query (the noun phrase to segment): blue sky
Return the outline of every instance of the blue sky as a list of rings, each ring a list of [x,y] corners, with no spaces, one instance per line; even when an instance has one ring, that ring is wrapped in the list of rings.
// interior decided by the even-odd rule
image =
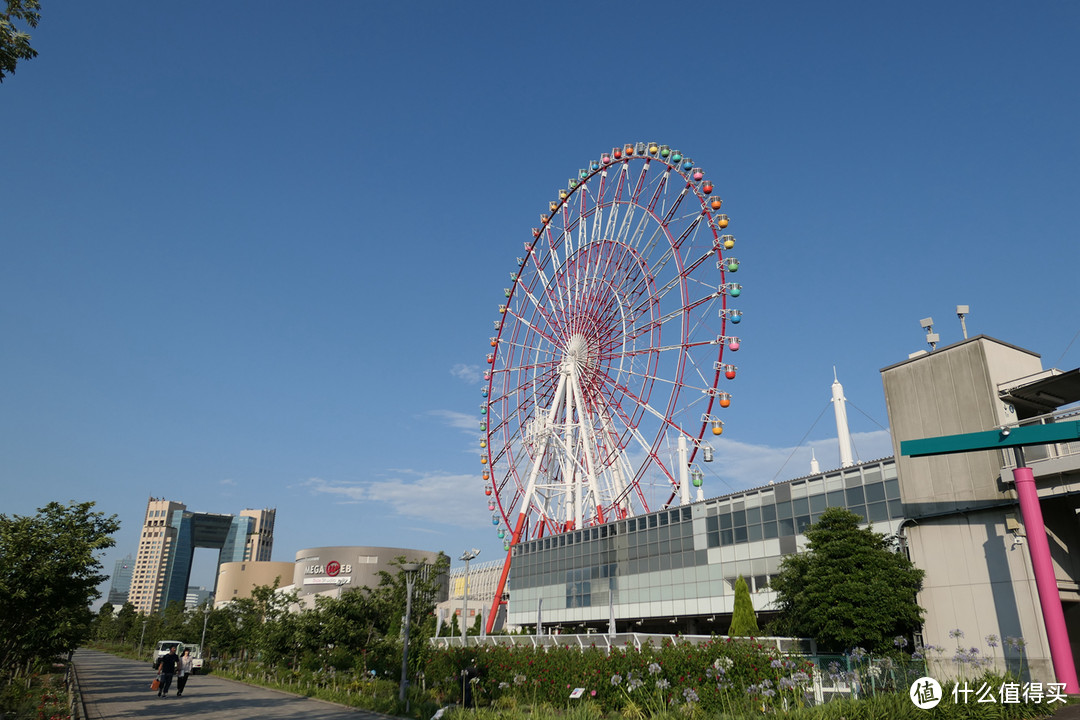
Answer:
[[[321,3],[250,2],[47,3],[32,42],[40,53],[0,85],[4,154],[0,185],[0,513],[28,514],[49,501],[92,500],[123,523],[105,565],[135,549],[147,497],[164,496],[206,513],[277,507],[275,559],[291,561],[302,547],[357,544],[442,549],[454,556],[475,545],[489,561],[501,555],[482,493],[477,450],[478,379],[507,274],[556,189],[600,153],[627,142],[657,140],[690,153],[713,177],[739,243],[743,347],[726,430],[706,485],[712,495],[806,474],[812,446],[824,468],[838,465],[829,395],[834,365],[846,391],[859,459],[891,455],[879,370],[926,346],[918,319],[932,315],[944,344],[961,339],[955,305],[970,304],[968,328],[1040,352],[1047,368],[1080,366],[1075,209],[1080,190],[1079,6],[1073,3],[684,3]],[[213,582],[205,561],[197,582]]]

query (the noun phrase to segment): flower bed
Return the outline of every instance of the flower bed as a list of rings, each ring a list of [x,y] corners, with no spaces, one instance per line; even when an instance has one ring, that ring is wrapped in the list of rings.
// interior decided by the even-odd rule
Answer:
[[[429,685],[444,703],[461,703],[463,691],[462,671],[470,667],[473,698],[478,705],[496,704],[509,696],[521,704],[564,706],[574,688],[583,688],[582,697],[596,703],[602,710],[653,713],[679,705],[711,714],[796,708],[809,704],[813,666],[806,658],[786,657],[754,640],[719,639],[695,645],[666,641],[658,647],[644,646],[640,651],[630,647],[608,653],[598,648],[577,649],[563,648],[540,649],[495,647],[449,648],[433,653],[425,672]]]

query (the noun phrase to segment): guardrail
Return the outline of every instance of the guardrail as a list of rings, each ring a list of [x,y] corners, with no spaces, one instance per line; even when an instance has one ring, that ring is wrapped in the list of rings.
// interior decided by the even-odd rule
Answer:
[[[681,635],[636,633],[594,634],[503,635],[430,638],[429,643],[435,647],[442,648],[468,646],[473,647],[490,645],[497,646],[530,648],[575,647],[583,650],[592,648],[609,650],[633,647],[638,650],[647,645],[660,646],[665,640],[695,644],[728,639],[727,636],[705,635]],[[757,637],[753,639],[758,644],[775,647],[782,654],[817,655],[816,642],[810,638]]]

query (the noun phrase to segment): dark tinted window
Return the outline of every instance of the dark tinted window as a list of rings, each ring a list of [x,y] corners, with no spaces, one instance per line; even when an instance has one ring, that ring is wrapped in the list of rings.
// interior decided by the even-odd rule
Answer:
[[[880,502],[867,504],[867,509],[870,522],[882,522],[888,520],[888,510],[886,502]]]
[[[864,495],[862,486],[847,488],[846,493],[846,503],[849,508],[854,505],[861,505],[864,501]]]
[[[873,483],[864,486],[866,501],[867,503],[885,501],[885,489],[882,483]]]

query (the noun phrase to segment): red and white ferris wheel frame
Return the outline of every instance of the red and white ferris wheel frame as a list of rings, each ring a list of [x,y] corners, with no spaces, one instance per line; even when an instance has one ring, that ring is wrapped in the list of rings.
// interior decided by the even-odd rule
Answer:
[[[508,553],[487,625],[492,627],[505,585],[514,545],[523,541],[645,513],[679,500],[689,502],[690,475],[699,451],[711,459],[712,448],[703,440],[707,430],[720,435],[723,423],[713,409],[730,406],[730,393],[716,389],[722,376],[733,380],[736,366],[723,362],[724,349],[739,350],[739,338],[727,335],[727,323],[739,323],[742,312],[728,308],[727,299],[742,293],[739,284],[726,282],[726,273],[738,271],[739,261],[723,254],[734,247],[734,237],[723,233],[729,221],[703,170],[676,150],[654,143],[633,143],[602,154],[558,192],[519,260],[495,322],[481,408],[483,477],[492,517]],[[693,478],[700,499],[700,470]]]

